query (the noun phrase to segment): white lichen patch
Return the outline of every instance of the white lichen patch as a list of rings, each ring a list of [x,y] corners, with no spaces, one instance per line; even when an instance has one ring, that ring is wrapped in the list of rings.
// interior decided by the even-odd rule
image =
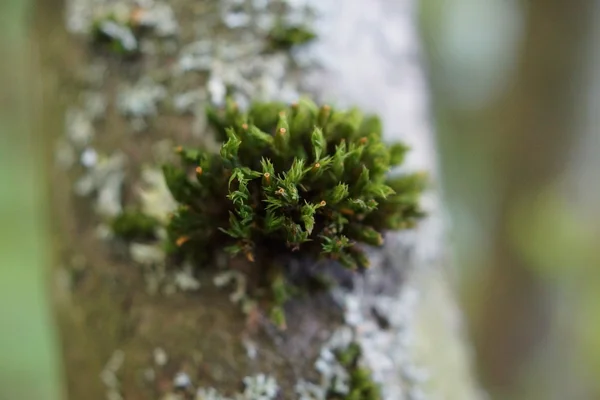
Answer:
[[[229,400],[229,399],[221,395],[216,389],[212,388],[199,388],[196,393],[195,400]]]
[[[132,243],[129,248],[130,252],[130,257],[136,262],[142,265],[149,266],[160,264],[163,264],[165,259],[165,254],[163,250],[158,246],[152,244],[136,243]]]
[[[122,23],[115,21],[106,19],[98,22],[97,28],[99,32],[117,42],[120,44],[124,51],[129,52],[135,52],[138,48],[138,41],[130,27]]]
[[[233,284],[234,286],[234,291],[230,295],[230,300],[234,303],[239,303],[243,301],[247,296],[247,289],[246,276],[242,273],[238,271],[229,270],[218,274],[213,278],[213,283],[218,287],[224,287]]]
[[[166,184],[162,171],[158,168],[144,167],[141,173],[141,184],[137,193],[139,197],[142,209],[144,213],[155,218],[163,223],[167,223],[169,213],[175,210],[176,204]]]
[[[321,377],[320,386],[326,390],[331,389],[337,393],[347,394],[349,390],[349,374],[346,368],[339,363],[335,353],[348,347],[351,343],[353,339],[353,333],[351,329],[347,327],[341,327],[335,332],[327,343],[321,348],[318,359],[315,364],[315,369],[320,373]]]
[[[271,376],[263,374],[258,374],[258,375],[246,377],[243,380],[245,387],[243,394],[244,398],[248,400],[271,400],[275,398],[279,390],[276,380]]]
[[[174,283],[177,288],[182,291],[197,291],[200,287],[200,281],[193,276],[193,268],[191,264],[187,264],[179,271],[175,272],[173,277]]]
[[[173,99],[173,106],[177,112],[182,113],[194,113],[197,109],[198,104],[204,101],[206,97],[206,91],[198,89],[175,95]]]
[[[145,4],[139,8],[134,21],[141,26],[151,28],[156,36],[161,37],[167,37],[176,36],[179,32],[180,28],[172,8],[168,3],[156,1],[144,1]]]
[[[176,388],[182,389],[186,389],[192,385],[191,379],[187,373],[183,372],[178,372],[173,379],[173,383]]]
[[[107,217],[115,216],[122,211],[121,196],[121,191],[124,178],[125,157],[122,153],[116,152],[109,156],[98,155],[87,171],[75,184],[75,193],[81,196],[88,196],[94,193],[96,194],[96,210],[98,214]]]
[[[94,136],[94,129],[90,115],[83,110],[76,108],[68,108],[66,115],[66,127],[67,137],[74,146],[81,148],[89,144]]]
[[[400,289],[386,294],[377,292],[370,287],[385,279],[384,260],[377,260],[378,268],[372,268],[363,280],[359,280],[354,291],[348,292],[337,291],[336,296],[344,308],[344,320],[354,333],[354,339],[362,349],[361,357],[363,365],[371,371],[373,380],[381,385],[382,400],[412,399],[416,396],[424,396],[423,388],[428,375],[415,358],[412,350],[415,345],[414,329],[416,314],[420,293],[409,281],[404,283]],[[398,241],[395,246],[388,242],[389,248],[398,263],[398,253],[403,245]],[[391,235],[386,239],[390,242],[400,240]]]
[[[279,392],[279,387],[275,379],[271,376],[263,374],[259,374],[252,376],[248,376],[243,379],[244,387],[244,392],[235,394],[232,398],[221,394],[215,389],[211,387],[207,388],[200,388],[197,390],[195,400],[275,400]]]
[[[117,100],[117,106],[120,112],[127,117],[140,118],[148,117],[156,115],[158,111],[158,104],[167,96],[167,92],[164,86],[158,84],[148,77],[144,77],[138,81],[135,85],[130,85],[122,87],[119,92]]]
[[[168,355],[164,349],[160,347],[156,347],[153,352],[153,356],[154,362],[157,366],[162,367],[166,365],[168,361]]]
[[[304,380],[299,380],[295,386],[295,391],[298,397],[298,400],[326,400],[327,388]]]
[[[121,384],[118,377],[118,373],[124,363],[125,355],[122,350],[115,350],[107,362],[100,375],[100,377],[106,388],[106,400],[121,400],[123,399],[120,388]]]

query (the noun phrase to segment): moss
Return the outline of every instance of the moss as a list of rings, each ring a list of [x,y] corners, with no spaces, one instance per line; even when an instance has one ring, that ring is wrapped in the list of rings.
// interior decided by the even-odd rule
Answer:
[[[255,103],[244,113],[229,99],[223,109],[209,109],[209,119],[223,143],[219,153],[198,149],[176,148],[182,164],[163,166],[166,182],[176,201],[181,204],[168,225],[169,243],[177,252],[205,262],[216,249],[223,249],[254,264],[257,277],[251,278],[260,288],[272,288],[271,303],[280,306],[289,296],[281,296],[281,286],[275,279],[281,279],[281,270],[273,265],[273,260],[282,260],[281,256],[315,260],[323,258],[337,262],[352,270],[364,270],[370,264],[362,246],[382,246],[384,231],[412,228],[423,215],[418,203],[425,179],[417,173],[389,177],[389,169],[401,164],[408,149],[404,144],[387,145],[382,140],[382,125],[376,116],[364,115],[358,108],[340,112],[326,105],[320,107],[308,99],[302,99],[299,103],[288,105],[277,103]]]
[[[358,362],[361,356],[361,347],[356,343],[352,343],[343,350],[338,351],[336,355],[339,363],[347,370],[350,377],[349,390],[347,394],[340,394],[332,392],[328,393],[327,398],[329,400],[339,399],[340,400],[377,400],[381,399],[381,394],[379,386],[372,378],[370,371],[366,368],[359,366]]]
[[[279,23],[269,32],[268,39],[271,48],[276,49],[285,50],[297,46],[305,44],[315,39],[316,35],[308,26],[302,25],[286,25],[282,23]]]
[[[151,240],[156,238],[156,230],[160,225],[158,220],[139,211],[132,210],[128,210],[115,217],[111,222],[111,228],[115,236],[129,241],[136,240]]]

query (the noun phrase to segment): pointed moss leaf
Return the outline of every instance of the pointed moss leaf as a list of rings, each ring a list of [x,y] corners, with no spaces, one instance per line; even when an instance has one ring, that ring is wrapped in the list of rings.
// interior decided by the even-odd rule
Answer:
[[[372,246],[381,246],[383,243],[383,239],[381,233],[376,230],[373,227],[355,224],[348,227],[349,233],[353,239],[363,242]]]
[[[285,216],[278,214],[271,210],[267,210],[264,223],[265,229],[268,233],[271,233],[277,231],[282,228],[285,222]]]
[[[264,132],[260,129],[254,125],[250,125],[248,129],[247,133],[251,140],[258,145],[263,146],[268,146],[273,144],[273,136],[270,135]]]
[[[289,127],[286,114],[283,111],[279,113],[278,120],[274,135],[274,146],[278,153],[282,156],[286,157],[289,152],[290,134]]]
[[[401,143],[398,143],[391,145],[389,150],[390,152],[390,166],[396,166],[402,164],[404,160],[405,156],[409,149],[407,146]]]
[[[285,174],[285,180],[289,183],[295,185],[299,184],[303,178],[305,174],[304,163],[305,163],[304,159],[294,159],[293,163],[289,170]]]
[[[313,154],[316,161],[320,160],[324,150],[326,150],[327,144],[321,128],[315,127],[312,133],[311,137],[311,141],[313,148]]]
[[[354,270],[358,266],[356,261],[352,256],[345,252],[341,252],[337,258],[342,265],[348,269]]]
[[[243,250],[243,247],[238,244],[233,244],[235,245],[226,246],[224,249],[226,252],[233,256],[237,255],[237,254]]]
[[[304,225],[305,229],[309,234],[313,232],[315,221],[314,216],[316,212],[317,206],[313,205],[307,202],[301,209],[301,219]]]
[[[343,142],[336,146],[335,151],[332,162],[332,170],[336,178],[340,179],[344,172],[344,162],[347,154],[346,144],[344,140]]]
[[[386,185],[382,183],[371,183],[365,188],[365,192],[372,196],[376,198],[386,199],[387,197],[392,195],[396,193],[391,187]]]
[[[361,172],[357,180],[352,189],[352,190],[355,195],[359,195],[362,194],[363,190],[369,185],[370,181],[370,175],[369,171],[367,167],[363,165],[362,168]]]
[[[329,204],[338,204],[347,197],[349,193],[349,189],[347,184],[343,183],[339,183],[339,184],[329,191],[326,197]]]
[[[242,141],[236,136],[232,128],[227,128],[228,139],[221,147],[220,153],[222,158],[231,162],[237,159],[239,147]]]

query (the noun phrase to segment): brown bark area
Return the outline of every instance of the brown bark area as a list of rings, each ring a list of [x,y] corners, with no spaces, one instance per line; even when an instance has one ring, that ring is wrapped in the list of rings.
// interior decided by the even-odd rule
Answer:
[[[127,258],[119,256],[120,250],[98,239],[94,231],[98,220],[89,201],[72,195],[72,184],[78,172],[57,169],[54,159],[55,142],[63,135],[65,108],[75,101],[83,88],[77,74],[89,56],[88,50],[65,32],[63,26],[63,1],[43,1],[37,3],[33,32],[40,64],[44,106],[38,137],[44,143],[48,188],[51,198],[56,274],[68,273],[72,282],[69,287],[62,286],[55,289],[56,311],[60,325],[62,349],[68,396],[73,399],[105,399],[106,388],[100,377],[101,371],[116,349],[125,352],[125,362],[119,374],[122,396],[130,400],[157,398],[172,389],[174,374],[185,371],[197,385],[218,387],[222,393],[232,394],[240,390],[242,377],[258,373],[269,373],[276,378],[284,393],[292,395],[295,382],[300,378],[317,378],[312,365],[318,354],[319,346],[341,321],[340,311],[328,297],[317,296],[297,301],[287,310],[289,319],[287,332],[277,332],[262,315],[259,329],[248,324],[239,307],[229,300],[230,290],[213,288],[211,274],[207,273],[199,278],[203,285],[199,293],[151,296],[146,291],[142,271]],[[155,137],[142,140],[125,132],[114,108],[109,107],[106,126],[97,133],[102,148],[106,151],[123,150],[130,156],[129,168],[136,169],[142,162],[152,162],[150,145]],[[179,126],[189,125],[188,117],[165,115],[156,123],[162,135],[167,136]],[[248,357],[242,344],[244,339],[250,339],[258,345],[260,356],[255,362]],[[152,355],[156,347],[165,349],[170,361],[163,367],[155,367]],[[111,65],[114,84],[121,74],[130,73],[127,66],[115,63]],[[155,368],[156,378],[152,383],[144,379],[144,371]],[[179,132],[184,141],[187,134]],[[108,93],[115,88],[106,87]]]

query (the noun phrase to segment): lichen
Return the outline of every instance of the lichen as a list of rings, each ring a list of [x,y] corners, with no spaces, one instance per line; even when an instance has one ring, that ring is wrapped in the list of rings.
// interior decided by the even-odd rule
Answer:
[[[349,385],[347,394],[343,394],[343,397],[335,397],[339,395],[334,392],[330,392],[327,397],[328,400],[332,400],[337,398],[347,400],[379,400],[381,397],[379,386],[372,378],[370,371],[366,368],[359,365],[359,359],[361,356],[361,348],[355,341],[345,348],[340,350],[336,354],[337,360],[347,370],[349,377]]]
[[[139,40],[135,33],[134,26],[129,20],[125,21],[120,20],[115,14],[108,14],[97,19],[93,22],[91,30],[91,36],[94,43],[99,46],[107,49],[116,54],[129,56],[139,54]]]

